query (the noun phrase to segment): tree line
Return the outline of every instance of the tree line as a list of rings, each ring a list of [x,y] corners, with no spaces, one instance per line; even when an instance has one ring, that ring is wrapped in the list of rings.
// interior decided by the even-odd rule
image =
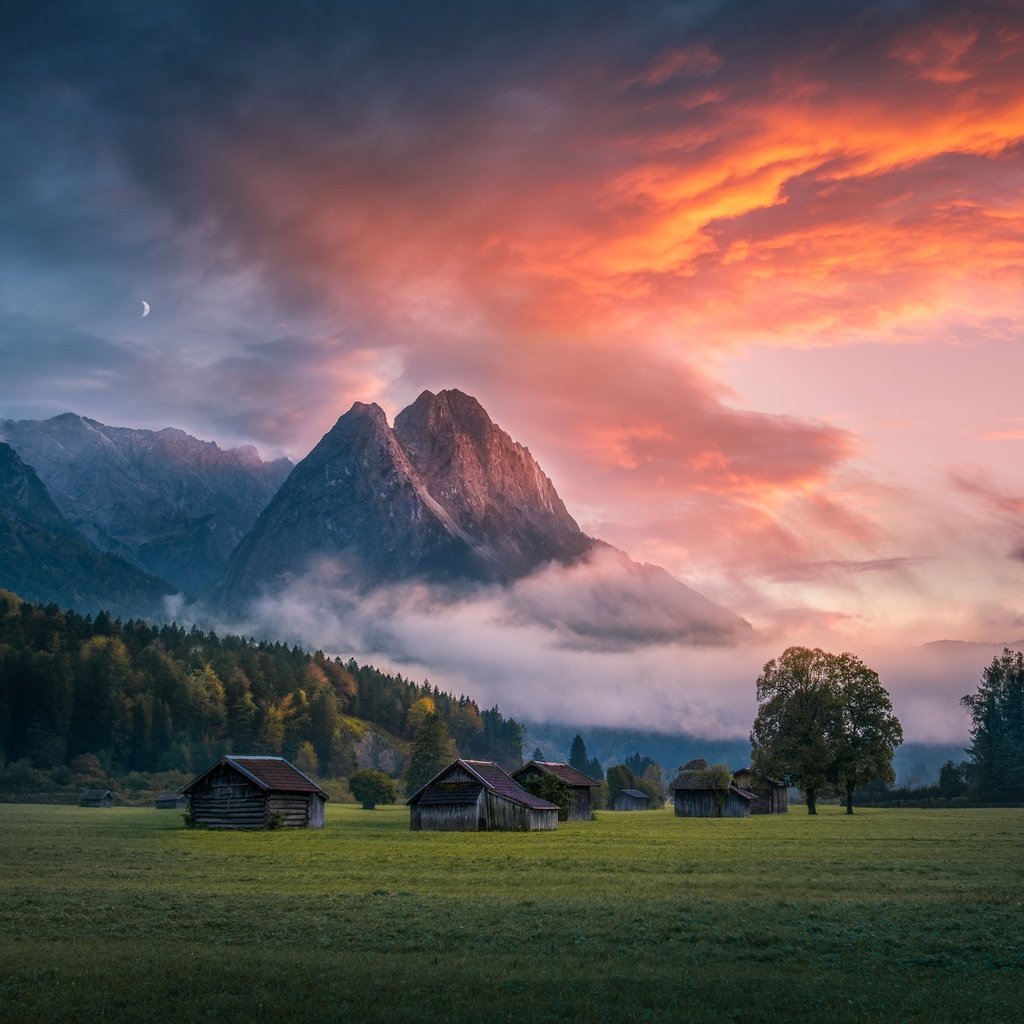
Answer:
[[[891,759],[904,734],[892,708],[891,701],[877,674],[851,653],[836,655],[817,649],[793,646],[766,664],[756,683],[758,711],[751,733],[753,770],[799,788],[805,796],[809,813],[814,814],[817,796],[838,793],[845,798],[848,813],[852,813],[854,798],[870,804],[886,800],[967,799],[996,802],[1024,800],[1024,653],[1005,649],[984,669],[977,691],[960,699],[971,718],[969,761],[948,762],[941,768],[938,786],[896,791],[890,788],[894,778]]]
[[[94,617],[62,610],[54,604],[40,607],[0,590],[0,761],[29,764],[38,770],[68,766],[77,758],[94,757],[108,773],[198,771],[225,752],[279,754],[320,777],[349,776],[357,768],[357,751],[388,748],[390,737],[415,754],[417,732],[442,727],[452,750],[515,768],[522,761],[523,728],[496,708],[482,709],[467,695],[457,696],[350,660],[282,645],[175,625],[158,626],[140,620],[121,621],[101,612]],[[391,774],[399,774],[402,759],[391,744]]]

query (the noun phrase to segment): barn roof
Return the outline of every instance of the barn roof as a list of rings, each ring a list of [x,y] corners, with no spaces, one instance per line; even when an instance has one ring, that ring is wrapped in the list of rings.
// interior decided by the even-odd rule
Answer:
[[[571,787],[599,787],[601,783],[564,762],[551,762],[532,760],[513,773],[513,778],[517,778],[531,767],[558,778]]]
[[[754,779],[772,786],[782,788],[787,788],[784,783],[778,780],[756,772],[751,767],[745,767],[736,770],[733,775],[738,775],[742,773],[750,774]]]
[[[635,799],[649,800],[650,798],[649,794],[639,790],[633,789],[623,789],[618,795],[623,795],[623,794]]]
[[[558,810],[558,806],[535,796],[527,791],[496,763],[490,761],[468,760],[459,758],[422,787],[406,802],[410,805],[421,802],[432,803],[460,802],[456,799],[446,799],[450,795],[445,791],[445,799],[440,799],[431,791],[433,786],[455,767],[459,766],[476,779],[490,792],[533,810]]]
[[[113,798],[112,791],[108,789],[86,789],[82,791],[80,799],[85,800],[100,800],[108,797]]]
[[[326,792],[312,780],[284,758],[266,755],[226,755],[181,790],[182,793],[187,793],[220,765],[226,765],[237,771],[264,791],[308,793],[318,793],[327,798]]]

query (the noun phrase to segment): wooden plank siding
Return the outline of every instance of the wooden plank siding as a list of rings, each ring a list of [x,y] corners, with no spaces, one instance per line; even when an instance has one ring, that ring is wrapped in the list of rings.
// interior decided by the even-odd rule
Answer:
[[[454,762],[418,790],[408,801],[411,830],[468,831],[528,831],[557,829],[559,808],[553,804],[533,796],[494,762],[459,760]]]
[[[242,757],[233,758],[229,755],[191,783],[184,792],[190,796],[192,825],[218,829],[260,829],[272,826],[290,828],[323,827],[326,794],[314,783],[280,758]]]
[[[674,791],[674,808],[676,816],[687,817],[748,817],[751,812],[751,801],[743,798],[730,789],[724,792],[724,802],[720,816],[716,802],[716,792],[712,790],[678,790]]]

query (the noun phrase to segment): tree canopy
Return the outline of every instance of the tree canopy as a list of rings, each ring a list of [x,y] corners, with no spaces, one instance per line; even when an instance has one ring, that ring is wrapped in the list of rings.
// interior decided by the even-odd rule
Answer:
[[[961,702],[971,715],[971,745],[968,749],[973,761],[973,781],[976,794],[986,799],[1003,800],[1024,799],[1024,653],[1005,648],[983,672],[977,692],[962,697]]]
[[[880,684],[877,674],[852,654],[835,655],[816,648],[791,647],[767,663],[757,681],[758,712],[751,733],[754,771],[799,787],[805,794],[809,814],[816,813],[816,796],[829,785],[846,793],[847,812],[852,814],[854,789],[876,779],[892,780],[892,754],[902,739],[902,730],[886,690]]]
[[[391,737],[401,749],[418,735],[425,701],[464,756],[496,761],[509,769],[521,764],[523,728],[496,708],[482,709],[473,700],[367,666],[286,645],[213,633],[174,624],[157,626],[140,620],[121,622],[102,612],[93,618],[50,606],[32,605],[0,590],[0,764],[22,761],[38,770],[66,769],[80,756],[91,756],[107,773],[198,771],[226,752],[279,754],[300,761],[306,771],[328,777],[347,776],[356,769],[357,751],[375,737]]]

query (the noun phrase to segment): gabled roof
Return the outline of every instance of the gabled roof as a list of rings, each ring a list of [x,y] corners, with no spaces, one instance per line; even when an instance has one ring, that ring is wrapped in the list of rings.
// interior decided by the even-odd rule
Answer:
[[[564,762],[551,762],[531,760],[512,774],[516,779],[530,768],[535,768],[545,773],[556,777],[572,787],[599,787],[601,783]]]
[[[237,771],[262,790],[280,792],[317,793],[327,799],[328,795],[321,787],[284,758],[266,755],[226,755],[181,790],[182,794],[186,794],[220,765],[226,765]]]
[[[407,806],[420,802],[433,786],[455,767],[460,767],[482,784],[485,789],[504,798],[533,810],[559,810],[558,806],[535,796],[527,791],[495,762],[458,759],[435,776],[407,800]],[[428,802],[438,802],[432,799]]]
[[[634,789],[625,789],[620,791],[618,795],[625,795],[635,799],[641,799],[646,801],[650,799],[650,795],[642,791]]]
[[[82,791],[80,799],[85,800],[97,800],[104,799],[108,797],[113,798],[113,793],[108,789],[86,789]]]

